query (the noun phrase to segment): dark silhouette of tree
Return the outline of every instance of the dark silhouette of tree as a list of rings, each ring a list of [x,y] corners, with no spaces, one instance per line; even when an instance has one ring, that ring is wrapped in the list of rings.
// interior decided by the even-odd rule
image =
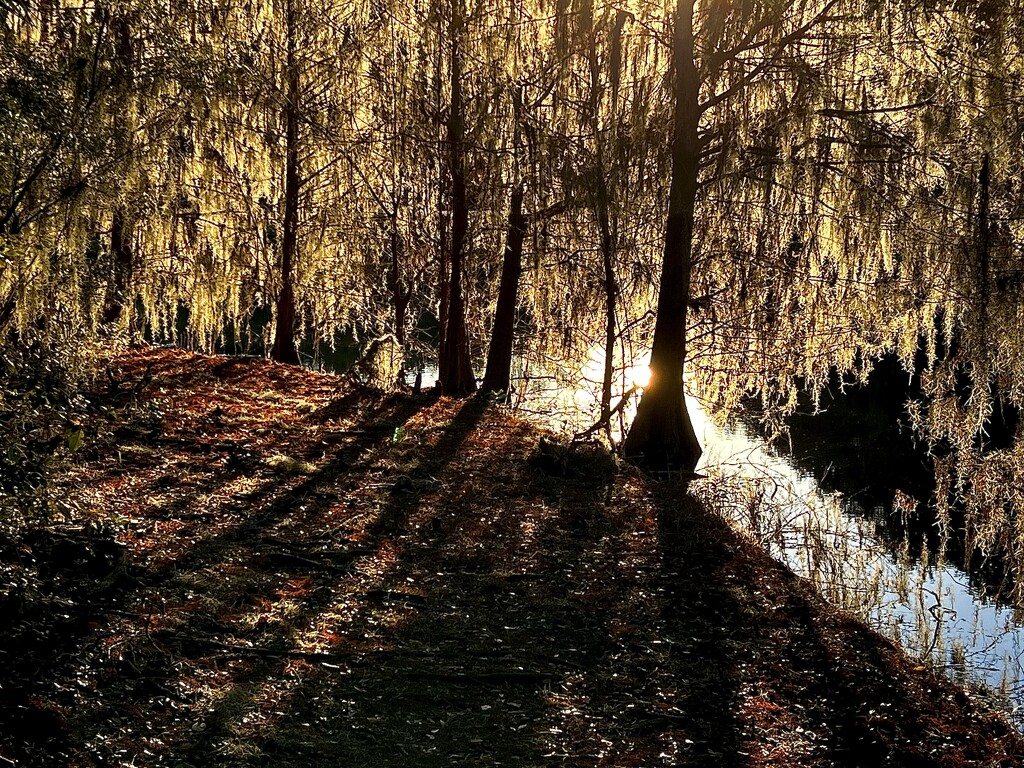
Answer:
[[[276,304],[274,341],[270,357],[277,362],[296,365],[300,363],[295,340],[296,313],[293,270],[296,254],[300,185],[299,133],[300,99],[301,94],[299,63],[297,59],[298,29],[294,0],[285,0],[285,43],[286,47],[284,104],[285,124],[285,171],[283,228],[279,279],[281,285]]]
[[[523,212],[524,185],[521,183],[513,189],[510,204],[498,296],[492,328],[484,379],[480,388],[486,392],[509,392],[511,388],[511,376],[514,341],[514,329],[516,308],[518,301],[520,279],[522,274],[523,246],[528,224]]]
[[[469,220],[469,203],[467,195],[465,168],[465,119],[462,95],[462,74],[464,9],[462,0],[450,0],[449,37],[450,52],[449,65],[450,105],[447,127],[448,163],[451,197],[451,229],[449,245],[448,273],[443,281],[447,283],[447,302],[443,334],[440,340],[439,378],[443,394],[461,396],[476,391],[476,380],[473,372],[464,301],[464,260],[466,255]]]
[[[120,201],[115,207],[111,217],[110,240],[110,251],[112,258],[111,273],[102,313],[102,323],[109,326],[121,321],[125,306],[130,300],[130,292],[134,273],[135,261],[132,245],[133,225],[126,202]],[[129,19],[122,13],[112,18],[111,31],[115,41],[114,59],[113,64],[122,86],[122,111],[128,112],[135,87],[134,78],[134,61],[135,55]]]
[[[567,198],[532,212],[524,212],[524,202],[529,186],[525,178],[527,169],[535,166],[540,126],[525,113],[530,106],[526,101],[527,90],[521,81],[510,85],[512,108],[511,152],[512,156],[511,177],[517,180],[512,186],[505,232],[501,270],[484,377],[480,388],[487,392],[503,392],[510,395],[517,312],[519,308],[521,279],[523,274],[524,244],[531,227],[542,224],[567,211],[574,203]],[[540,66],[541,73],[532,73],[537,79],[534,84],[543,93],[545,88],[542,73],[547,67]],[[534,139],[530,147],[524,139],[524,134],[530,134]],[[532,191],[536,194],[539,180],[535,179]]]
[[[701,145],[698,133],[700,116],[700,83],[694,59],[693,0],[678,0],[674,14],[672,58],[675,103],[674,108],[671,183],[657,311],[650,366],[651,379],[643,394],[633,423],[623,444],[623,451],[626,456],[646,467],[657,470],[693,471],[702,452],[694,431],[683,397],[682,380],[686,351],[687,312],[691,277],[694,224]]]
[[[523,253],[524,241],[530,227],[566,211],[570,206],[570,201],[562,201],[528,215],[523,212],[525,184],[521,183],[512,190],[508,217],[498,295],[493,321],[485,374],[481,387],[482,391],[511,393],[511,377],[515,335],[516,312],[518,307],[520,282],[523,272]]]
[[[813,32],[821,31],[840,0],[826,0],[812,7],[795,8],[786,3],[770,3],[761,8],[731,7],[721,15],[702,5],[698,23],[694,0],[677,0],[672,35],[673,128],[670,189],[651,363],[651,379],[642,396],[635,419],[623,444],[624,454],[650,469],[692,473],[701,454],[682,392],[683,369],[687,356],[688,315],[693,277],[696,227],[704,176],[720,176],[733,138],[728,134],[740,127],[741,114],[730,114],[730,106],[747,104],[745,98],[755,84],[770,78],[788,81],[827,57],[812,62],[794,49]],[[782,106],[783,116],[797,115],[806,105],[799,102]],[[817,97],[812,89],[806,89],[808,100]],[[708,217],[710,209],[703,205],[701,213]],[[696,41],[695,30],[701,31],[702,39]]]
[[[130,226],[126,222],[126,216],[122,208],[116,208],[112,216],[110,235],[110,249],[112,257],[112,275],[102,314],[102,322],[107,325],[116,323],[121,319],[129,293],[134,267],[134,259],[132,247]]]

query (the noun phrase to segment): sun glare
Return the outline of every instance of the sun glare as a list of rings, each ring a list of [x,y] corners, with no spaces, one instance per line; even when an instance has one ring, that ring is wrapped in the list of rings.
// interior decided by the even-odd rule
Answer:
[[[627,377],[631,385],[641,389],[645,388],[650,383],[651,373],[650,368],[647,364],[631,366],[627,373]]]

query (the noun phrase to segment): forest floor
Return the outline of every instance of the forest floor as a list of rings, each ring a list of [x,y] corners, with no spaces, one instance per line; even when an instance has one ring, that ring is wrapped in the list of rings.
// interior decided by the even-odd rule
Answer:
[[[77,510],[67,520],[18,529],[0,544],[0,766],[523,766],[1024,766],[1024,742],[1005,721],[840,611],[673,483],[654,483],[594,448],[535,456],[540,431],[486,400],[372,394],[338,378],[251,359],[210,358],[170,349],[140,349],[114,355],[95,395],[84,444],[58,479],[58,488]]]

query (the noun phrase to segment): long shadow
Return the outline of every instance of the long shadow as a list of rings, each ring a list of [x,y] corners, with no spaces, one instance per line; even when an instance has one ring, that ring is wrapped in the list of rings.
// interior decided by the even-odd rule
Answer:
[[[504,765],[534,766],[547,764],[532,727],[544,709],[537,694],[546,679],[556,679],[562,670],[540,669],[514,654],[524,646],[538,644],[535,635],[551,625],[550,616],[537,617],[537,611],[510,609],[512,582],[495,572],[493,557],[473,545],[482,502],[467,475],[491,466],[477,445],[465,445],[466,438],[478,425],[488,406],[480,399],[466,403],[432,450],[408,473],[412,480],[437,479],[447,486],[447,499],[441,506],[426,504],[431,491],[418,491],[416,486],[395,488],[374,528],[374,535],[395,538],[402,555],[385,582],[398,604],[402,589],[424,594],[391,638],[393,652],[369,665],[355,666],[347,676],[324,676],[315,693],[307,689],[292,711],[260,744],[269,755],[296,755],[285,764],[351,765],[466,766],[496,764],[495,753]],[[303,723],[327,720],[319,754],[309,744],[295,743]],[[331,716],[333,701],[350,701],[350,709],[338,720]],[[495,483],[495,473],[488,473],[488,485]],[[458,466],[451,466],[461,448]]]
[[[370,424],[341,447],[335,446],[335,454],[323,467],[280,495],[276,491],[283,478],[271,475],[257,490],[238,500],[239,523],[214,536],[207,537],[165,566],[142,570],[135,568],[120,569],[121,563],[113,560],[109,567],[98,560],[105,553],[84,552],[85,560],[66,563],[67,575],[58,566],[53,589],[55,602],[19,608],[23,632],[16,626],[7,627],[0,655],[11,675],[5,677],[0,695],[0,754],[25,765],[50,765],[71,759],[78,737],[69,729],[68,710],[80,693],[67,697],[74,687],[61,688],[63,679],[78,680],[78,685],[100,688],[113,680],[142,696],[151,693],[169,701],[163,682],[173,679],[173,659],[147,656],[142,661],[101,659],[99,646],[105,639],[95,631],[107,620],[141,611],[140,619],[145,621],[145,593],[154,596],[171,582],[217,560],[227,547],[246,548],[249,557],[261,558],[262,534],[302,501],[308,514],[316,514],[331,502],[331,496],[317,492],[335,482],[347,469],[388,442],[390,432],[413,415],[424,403],[405,399],[388,401],[368,415]],[[238,477],[238,472],[220,471],[184,490],[195,500]],[[361,547],[334,553],[329,567],[340,572],[363,552]],[[203,368],[199,363],[164,381],[164,385],[187,386]],[[342,395],[336,414],[360,400],[350,395]],[[196,510],[191,528],[199,528],[205,510]],[[51,695],[48,684],[55,684],[64,694]],[[166,517],[178,517],[176,509],[162,510]],[[301,541],[295,558],[304,560]],[[88,676],[81,675],[84,667],[92,666]]]
[[[504,496],[497,515],[467,482],[465,491],[451,490],[456,510],[438,509],[433,536],[411,536],[391,583],[396,587],[406,582],[428,589],[427,602],[395,637],[402,650],[375,671],[365,673],[385,693],[368,711],[371,721],[395,717],[409,723],[405,737],[363,725],[364,740],[340,750],[337,757],[373,765],[388,765],[384,744],[403,744],[402,765],[593,765],[642,764],[672,754],[675,765],[726,766],[748,764],[738,753],[740,727],[736,717],[738,684],[727,649],[736,639],[730,632],[740,612],[723,585],[720,591],[701,589],[729,557],[725,549],[709,549],[702,536],[681,537],[680,506],[694,501],[671,494],[658,499],[656,537],[652,542],[642,508],[631,508],[612,496],[611,477],[568,469],[564,477],[550,478],[524,467],[522,458],[497,455],[475,465]],[[277,731],[279,738],[321,710],[304,707]],[[694,612],[706,617],[710,609],[700,601],[715,604],[718,622],[695,629],[690,619]],[[523,509],[534,531],[527,545],[515,515]],[[497,756],[492,742],[502,727],[511,731]],[[428,670],[410,650],[432,648]],[[457,713],[455,727],[445,721],[444,713]]]
[[[468,466],[462,461],[441,479],[451,484],[445,506],[423,513],[420,494],[399,502],[386,517],[420,525],[405,531],[400,562],[387,581],[393,590],[416,589],[425,593],[393,636],[394,652],[371,667],[358,667],[303,696],[263,743],[269,755],[296,755],[292,763],[431,766],[464,765],[578,766],[632,764],[657,758],[666,743],[680,747],[679,764],[723,765],[713,747],[684,747],[706,732],[676,715],[637,705],[656,698],[665,678],[654,679],[661,659],[651,650],[664,640],[659,626],[647,627],[647,619],[658,619],[659,599],[637,607],[638,579],[655,574],[640,586],[657,587],[659,566],[645,539],[629,544],[643,512],[629,509],[620,519],[609,515],[610,478],[532,476],[521,456],[506,456],[500,449],[472,446],[483,454]],[[330,719],[328,701],[356,702],[337,730],[315,744],[332,744],[334,751],[316,753],[293,740],[302,723]],[[471,479],[474,474],[486,475],[488,492],[500,495],[500,507]],[[419,468],[439,471],[436,461],[427,459]],[[375,696],[356,696],[359,689],[377,691]],[[634,626],[625,628],[623,614]]]
[[[430,486],[430,481],[441,475],[460,449],[469,434],[474,430],[488,406],[487,400],[482,397],[475,397],[465,401],[437,444],[407,473],[408,483],[397,484],[389,491],[389,502],[369,530],[371,537],[377,537],[384,533],[393,533],[402,530],[404,517],[418,507]]]
[[[212,764],[412,766],[545,765],[590,764],[590,756],[577,763],[554,756],[542,726],[559,720],[551,705],[552,690],[568,675],[597,665],[601,651],[584,647],[602,620],[581,618],[563,560],[549,560],[533,573],[522,572],[518,511],[545,500],[545,490],[533,487],[521,473],[523,456],[511,457],[486,445],[490,423],[485,402],[475,400],[465,403],[434,446],[407,470],[408,482],[396,483],[370,532],[371,539],[392,544],[399,554],[391,570],[377,576],[374,600],[348,628],[348,633],[373,633],[383,648],[378,653],[340,655],[310,674],[291,692],[276,721],[253,736],[250,744],[259,756],[236,762],[224,758]],[[219,726],[177,752],[192,758],[222,753],[228,732]],[[575,503],[570,514],[596,521],[599,494],[589,493],[590,510],[581,511]],[[266,664],[239,683],[252,688],[257,679],[281,672],[271,664]],[[480,488],[509,492],[497,514]],[[221,720],[239,717],[238,695],[225,699]],[[324,600],[313,600],[302,611],[307,622],[329,607]],[[392,630],[379,626],[395,613],[403,618]],[[437,498],[435,480],[445,488],[443,502]],[[604,534],[591,525],[595,540]],[[486,475],[483,485],[472,478]]]
[[[659,556],[661,561],[662,617],[668,636],[672,638],[671,665],[682,695],[677,706],[679,722],[691,733],[692,744],[685,764],[729,767],[748,765],[741,749],[742,728],[737,716],[740,700],[735,656],[732,651],[737,645],[757,642],[756,628],[742,623],[742,612],[723,570],[732,558],[722,539],[732,537],[698,501],[683,488],[667,483],[655,488]]]
[[[330,460],[279,495],[281,476],[271,476],[257,489],[239,496],[228,509],[234,508],[239,514],[239,523],[219,534],[202,539],[181,558],[147,574],[144,580],[145,586],[156,587],[207,560],[227,545],[253,542],[264,532],[278,524],[301,502],[306,517],[314,517],[333,503],[332,494],[320,492],[337,484],[349,473],[357,471],[361,461],[390,442],[392,433],[421,409],[422,403],[402,398],[374,413],[363,428],[363,433],[338,448]],[[366,547],[359,547],[352,555],[359,556]]]
[[[372,764],[351,760],[368,749],[358,733],[358,722],[370,722],[383,716],[369,700],[360,721],[350,723],[337,732],[337,702],[352,702],[352,681],[373,673],[378,662],[371,663],[369,673],[360,671],[365,659],[378,660],[380,647],[388,642],[374,625],[377,614],[402,610],[406,602],[417,598],[399,591],[406,583],[395,574],[383,574],[383,583],[370,590],[357,575],[345,576],[335,565],[329,571],[312,562],[302,566],[273,566],[276,583],[297,579],[312,579],[312,587],[305,592],[301,611],[289,621],[292,627],[324,625],[324,630],[337,637],[334,649],[307,655],[297,652],[292,637],[268,634],[251,638],[257,648],[271,652],[250,662],[233,678],[231,691],[217,701],[203,721],[202,728],[189,734],[174,747],[178,758],[210,762],[210,755],[224,752],[224,744],[232,741],[242,712],[252,709],[261,686],[282,679],[283,659],[301,659],[305,663],[325,662],[318,672],[289,692],[281,724],[263,730],[253,741],[260,754],[278,765]],[[466,401],[431,452],[399,479],[417,480],[442,475],[487,406],[481,400]],[[401,488],[393,488],[359,547],[358,555],[371,557],[383,539],[399,536],[407,527],[407,514],[417,509],[427,486],[397,483]],[[197,638],[199,642],[175,645],[175,652],[196,655],[212,650],[201,640],[227,628],[205,625],[199,616],[174,632],[179,637]],[[347,601],[346,626],[340,626],[339,607]],[[386,430],[385,443],[394,444],[395,429]],[[372,425],[361,425],[367,433],[377,434]],[[389,713],[395,702],[389,701],[383,704]],[[322,714],[322,706],[332,712],[331,718]],[[273,658],[274,650],[281,651],[281,658]],[[317,509],[308,510],[315,520]],[[234,764],[226,758],[220,764]],[[344,667],[343,675],[333,672]]]

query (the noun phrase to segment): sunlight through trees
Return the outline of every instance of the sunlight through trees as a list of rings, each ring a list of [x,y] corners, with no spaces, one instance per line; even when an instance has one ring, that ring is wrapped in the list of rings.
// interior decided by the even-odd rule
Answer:
[[[756,397],[775,426],[804,389],[816,397],[836,370],[863,381],[880,355],[894,353],[923,392],[906,413],[967,511],[972,542],[983,552],[1002,552],[1024,565],[1024,540],[1018,534],[1024,444],[989,439],[993,414],[1016,416],[1024,405],[1022,107],[1022,10],[1017,3],[880,0],[687,0],[606,4],[591,0],[310,2],[306,0],[67,2],[3,4],[0,131],[0,335],[11,350],[43,345],[73,370],[96,339],[118,337],[210,350],[253,351],[295,365],[346,335],[360,345],[392,335],[406,358],[397,377],[436,365],[442,392],[462,396],[482,387],[519,403],[545,389],[594,392],[583,408],[600,433],[646,467],[688,475],[701,455],[683,400],[683,376],[718,415]],[[639,360],[649,353],[651,369],[632,426],[624,422]]]

